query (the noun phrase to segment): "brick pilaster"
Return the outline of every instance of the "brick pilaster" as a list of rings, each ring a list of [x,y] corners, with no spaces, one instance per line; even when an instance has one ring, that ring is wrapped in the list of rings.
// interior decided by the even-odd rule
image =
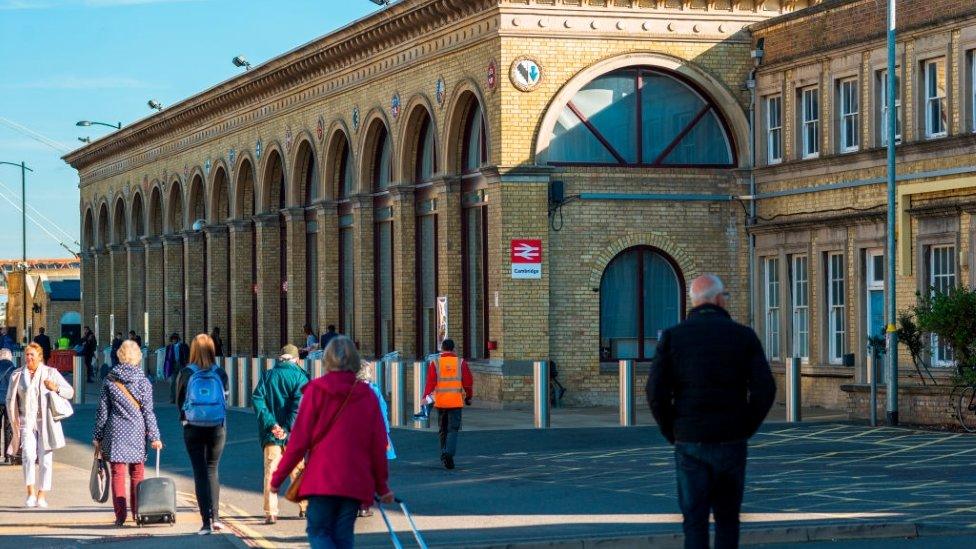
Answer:
[[[188,339],[184,326],[184,278],[183,235],[166,235],[163,239],[164,267],[164,294],[163,298],[165,310],[165,336],[167,339],[171,333],[178,333],[184,340]]]
[[[280,265],[280,220],[278,213],[255,216],[257,252],[257,302],[258,330],[257,337],[259,354],[271,355],[280,349],[280,331],[281,323],[280,304],[282,279]]]
[[[360,352],[365,357],[372,357],[375,353],[375,327],[374,244],[373,207],[371,197],[364,195],[353,197],[353,225],[351,229],[354,233],[355,295],[355,325],[353,333],[360,346]]]
[[[110,246],[109,251],[111,264],[113,289],[112,294],[112,312],[115,321],[114,328],[116,332],[128,332],[129,328],[128,305],[128,254],[124,244]]]
[[[156,348],[165,344],[165,296],[164,292],[165,260],[163,249],[162,238],[157,236],[142,238],[145,247],[146,267],[145,303],[149,316],[149,328],[148,333],[144,334],[144,342],[151,348]]]
[[[182,336],[188,340],[198,334],[209,331],[205,321],[205,309],[214,304],[205,304],[206,294],[206,255],[204,234],[200,232],[188,232],[183,235],[184,240],[183,245],[184,264],[185,324],[187,333]]]
[[[210,225],[205,230],[207,261],[207,287],[205,295],[208,303],[206,325],[208,332],[215,327],[220,329],[224,345],[224,353],[229,356],[234,350],[231,339],[231,329],[229,324],[230,304],[228,241],[228,235],[229,231],[227,225]]]
[[[137,334],[142,334],[145,343],[144,324],[144,314],[147,310],[146,306],[145,291],[146,261],[145,248],[140,240],[134,240],[126,243],[127,259],[128,263],[127,267],[128,309],[128,329],[135,330]]]
[[[445,177],[435,182],[438,205],[438,285],[439,295],[448,297],[448,337],[454,340],[460,353],[464,353],[464,322],[462,294],[462,270],[463,261],[461,220],[462,216],[461,203],[461,183],[459,177]]]
[[[306,277],[306,234],[307,230],[304,208],[296,207],[284,210],[285,222],[287,234],[287,243],[286,250],[280,251],[287,254],[286,270],[288,318],[288,341],[295,343],[304,343],[305,338],[303,329],[306,319],[306,308],[308,303]]]
[[[231,273],[229,293],[231,313],[230,331],[225,334],[225,341],[229,341],[233,352],[238,355],[253,355],[255,351],[252,326],[253,313],[252,308],[254,296],[254,282],[252,278],[252,247],[255,231],[251,221],[234,221],[229,224],[230,268]]]
[[[316,205],[318,261],[319,330],[323,332],[329,324],[339,325],[339,257],[338,214],[336,202],[324,202]]]
[[[414,192],[411,186],[399,186],[392,189],[393,203],[393,234],[394,250],[393,265],[395,330],[394,339],[394,348],[400,351],[403,357],[417,357],[416,341],[417,337],[416,238],[416,217]]]

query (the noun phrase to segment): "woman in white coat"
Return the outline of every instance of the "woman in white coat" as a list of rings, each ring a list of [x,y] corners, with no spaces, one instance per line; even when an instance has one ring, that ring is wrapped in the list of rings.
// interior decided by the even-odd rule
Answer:
[[[8,416],[13,428],[13,436],[10,446],[11,454],[21,449],[25,484],[27,488],[26,507],[48,507],[44,493],[51,490],[53,467],[53,451],[65,446],[63,431],[59,422],[55,420],[51,412],[51,399],[61,398],[69,400],[74,397],[74,390],[56,369],[43,364],[43,351],[37,343],[30,343],[24,351],[25,365],[12,373],[6,399]]]

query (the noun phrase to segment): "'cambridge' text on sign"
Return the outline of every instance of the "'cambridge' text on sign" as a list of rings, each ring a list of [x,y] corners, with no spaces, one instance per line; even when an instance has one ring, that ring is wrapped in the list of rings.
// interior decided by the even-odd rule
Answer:
[[[512,279],[541,279],[542,275],[542,241],[538,239],[513,239],[511,242],[511,252],[512,274]]]

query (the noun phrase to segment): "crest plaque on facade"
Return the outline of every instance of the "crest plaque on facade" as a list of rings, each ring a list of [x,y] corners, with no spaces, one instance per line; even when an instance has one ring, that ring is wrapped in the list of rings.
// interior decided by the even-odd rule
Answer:
[[[542,81],[543,76],[541,66],[533,59],[524,57],[517,59],[512,63],[510,73],[510,79],[514,87],[519,90],[525,92],[529,92],[534,90],[539,86]]]

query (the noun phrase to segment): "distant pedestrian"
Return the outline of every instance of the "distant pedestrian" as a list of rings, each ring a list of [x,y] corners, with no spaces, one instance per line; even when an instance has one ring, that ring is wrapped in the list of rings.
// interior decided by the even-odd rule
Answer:
[[[357,379],[369,386],[376,396],[381,415],[384,421],[387,437],[387,445],[386,454],[388,460],[396,460],[396,455],[395,450],[390,435],[390,425],[388,415],[388,409],[386,400],[377,384],[373,381],[374,373],[374,369],[372,363],[368,362],[363,362],[360,370],[357,375]],[[362,503],[360,507],[359,516],[364,517],[372,516],[371,507],[374,501],[370,500]]]
[[[102,455],[111,465],[113,505],[116,519],[115,525],[121,527],[127,518],[126,489],[126,471],[130,481],[129,498],[134,519],[137,511],[137,487],[144,477],[144,464],[147,458],[146,447],[148,442],[154,450],[163,448],[154,410],[152,385],[141,369],[142,351],[134,341],[126,341],[119,346],[116,364],[107,376],[103,384],[93,434],[93,442],[96,453]]]
[[[92,361],[94,357],[97,346],[97,340],[94,334],[87,325],[84,329],[84,334],[80,343],[81,349],[81,354],[84,359],[86,370],[86,379],[88,383],[94,382],[94,377],[95,373]]]
[[[50,360],[52,349],[51,339],[45,333],[45,327],[39,327],[39,334],[32,340],[42,348],[45,364],[47,364]]]
[[[189,353],[189,364],[176,374],[176,403],[180,413],[185,443],[193,471],[196,498],[203,524],[198,534],[210,534],[225,528],[219,521],[219,498],[220,488],[218,468],[226,440],[226,401],[229,384],[226,372],[218,366],[212,337],[204,333],[193,338]]]
[[[122,345],[123,341],[122,332],[116,332],[112,341],[111,346],[111,350],[110,363],[113,368],[120,363],[118,352]]]
[[[319,343],[319,349],[324,351],[327,347],[331,340],[339,335],[336,331],[336,326],[331,324],[327,326],[327,331],[321,335]]]
[[[58,350],[70,350],[71,345],[70,338],[66,335],[62,333],[61,337],[57,341]]]
[[[8,446],[12,439],[12,423],[7,419],[6,398],[9,387],[10,378],[16,367],[13,361],[12,352],[8,349],[0,349],[0,427],[2,427],[2,442],[0,442],[0,458],[5,462],[11,462],[15,456],[8,454],[7,450]]]
[[[298,348],[290,344],[283,347],[278,362],[275,367],[263,374],[260,381],[252,393],[252,405],[256,413],[260,442],[263,448],[264,468],[264,511],[266,524],[275,524],[279,516],[278,496],[276,491],[271,490],[271,478],[278,465],[285,450],[297,416],[302,395],[302,390],[309,381],[309,374],[297,364]],[[307,505],[303,502],[299,507],[299,518],[304,518]]]
[[[15,344],[13,338],[9,334],[7,328],[0,327],[0,348],[14,350]]]
[[[688,549],[707,548],[709,543],[709,512],[715,517],[715,549],[736,548],[739,540],[739,516],[744,488],[748,439],[757,431],[773,403],[775,392],[775,384],[761,344],[753,330],[733,321],[727,311],[728,294],[718,276],[705,275],[693,280],[689,292],[693,308],[685,321],[664,331],[657,346],[646,388],[649,405],[663,436],[675,446],[678,500],[683,514],[684,545]]]
[[[426,419],[430,410],[430,403],[438,410],[440,458],[445,468],[455,469],[454,458],[456,454],[458,435],[461,428],[463,406],[470,405],[473,394],[473,379],[467,363],[455,353],[455,342],[446,338],[442,343],[442,352],[428,365],[427,383],[424,390],[425,403],[414,419]]]
[[[220,332],[219,327],[214,327],[211,333],[211,339],[213,340],[215,348],[216,356],[221,357],[225,356],[223,344],[222,340],[220,336]]]
[[[164,367],[163,369],[165,378],[171,380],[171,394],[170,399],[171,403],[176,401],[177,383],[177,374],[181,372],[190,359],[190,351],[185,343],[181,341],[180,335],[174,332],[170,337],[170,344],[166,346],[164,357]],[[209,340],[213,340],[207,336]]]
[[[304,324],[303,330],[305,337],[305,345],[300,350],[299,357],[303,358],[307,357],[309,353],[313,352],[319,348],[319,338],[315,333],[310,324]]]
[[[128,340],[134,341],[141,350],[143,346],[142,338],[133,330],[128,331]]]
[[[271,480],[271,489],[276,491],[304,457],[308,455],[299,495],[308,498],[307,533],[311,548],[352,548],[354,539],[354,526],[360,504],[379,494],[383,503],[391,503],[395,496],[388,486],[387,440],[385,428],[373,392],[364,384],[357,382],[356,375],[362,364],[354,343],[348,338],[339,336],[333,339],[325,351],[326,375],[312,381],[306,386],[294,427],[284,455]]]
[[[43,364],[43,352],[39,345],[32,343],[27,346],[24,355],[25,365],[16,369],[11,375],[6,398],[6,408],[13,432],[10,447],[11,455],[22,450],[22,463],[27,496],[24,506],[48,508],[45,493],[51,490],[53,477],[53,451],[65,447],[65,441],[61,422],[56,420],[51,412],[53,399],[72,399],[74,391],[57,370]]]

